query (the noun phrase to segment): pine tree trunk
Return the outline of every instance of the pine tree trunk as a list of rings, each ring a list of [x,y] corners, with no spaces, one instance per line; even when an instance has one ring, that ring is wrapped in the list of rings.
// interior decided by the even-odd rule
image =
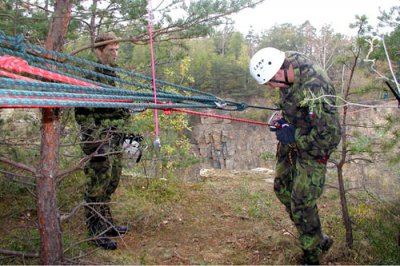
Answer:
[[[56,198],[56,177],[58,170],[58,165],[60,118],[60,109],[42,109],[42,116],[41,139],[41,159],[38,173],[36,180],[37,203],[39,224],[39,230],[41,242],[40,247],[40,259],[41,263],[46,265],[53,264],[59,264],[63,259],[63,245],[61,227]],[[57,51],[61,51],[64,42],[64,38],[67,32],[73,0],[58,0],[55,4],[55,9],[46,42],[46,49]]]
[[[60,124],[59,121],[59,109],[43,109],[42,116],[41,162],[39,170],[39,174],[36,179],[37,204],[38,212],[40,239],[41,237],[40,254],[40,259],[42,264],[57,264],[61,262],[63,258],[63,249],[61,228],[56,199],[56,182],[55,177],[57,173],[58,165],[59,133]]]

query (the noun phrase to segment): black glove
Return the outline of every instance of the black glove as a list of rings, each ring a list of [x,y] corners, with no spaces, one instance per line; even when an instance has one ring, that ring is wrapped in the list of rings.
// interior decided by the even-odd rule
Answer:
[[[283,118],[280,119],[271,121],[272,126],[270,126],[270,131],[276,132],[279,129],[284,126],[289,125],[289,123]]]
[[[292,125],[287,124],[283,124],[281,128],[277,128],[276,133],[277,140],[283,144],[291,144],[295,143],[295,132],[296,128]]]

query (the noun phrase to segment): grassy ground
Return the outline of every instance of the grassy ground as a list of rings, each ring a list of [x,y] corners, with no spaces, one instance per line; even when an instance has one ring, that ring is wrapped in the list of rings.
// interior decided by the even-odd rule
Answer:
[[[89,243],[76,243],[87,238],[81,210],[69,223],[63,224],[67,263],[82,264],[222,264],[300,264],[302,252],[298,247],[295,229],[283,208],[273,193],[272,174],[264,173],[230,171],[213,171],[200,181],[189,182],[172,178],[166,179],[123,178],[114,199],[113,212],[117,221],[130,227],[129,234],[117,239],[119,247],[116,251],[95,250]],[[334,237],[335,242],[331,250],[322,257],[322,264],[400,264],[400,248],[396,241],[396,227],[400,224],[383,218],[390,217],[376,210],[377,205],[371,206],[356,204],[351,208],[355,223],[354,234],[355,241],[353,250],[346,252],[339,199],[336,190],[327,188],[319,202],[321,220],[325,232]],[[3,216],[3,222],[14,223],[13,230],[8,230],[2,225],[0,247],[28,252],[38,247],[38,235],[34,226],[28,226],[29,217],[34,217],[34,211],[27,205],[26,210],[16,215]],[[1,264],[36,264],[37,260],[23,260],[3,256]],[[75,196],[79,199],[79,188]],[[32,241],[18,241],[27,238]],[[27,219],[28,209],[31,214]]]

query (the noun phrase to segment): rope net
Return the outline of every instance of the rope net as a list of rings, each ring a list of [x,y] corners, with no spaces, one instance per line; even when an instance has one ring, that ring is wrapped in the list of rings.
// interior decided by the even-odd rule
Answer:
[[[212,94],[160,80],[155,80],[157,87],[157,102],[154,102],[152,78],[147,76],[83,59],[66,54],[45,49],[25,42],[22,36],[7,36],[0,31],[0,108],[51,108],[58,107],[62,108],[77,107],[116,108],[147,108],[158,109],[181,108],[215,108],[233,111],[240,111],[247,108],[247,104],[223,100]],[[107,71],[114,72],[117,76],[111,76],[96,72],[95,68],[103,69]],[[107,82],[101,83],[85,77],[95,77]],[[118,85],[114,87],[106,85],[110,82]]]

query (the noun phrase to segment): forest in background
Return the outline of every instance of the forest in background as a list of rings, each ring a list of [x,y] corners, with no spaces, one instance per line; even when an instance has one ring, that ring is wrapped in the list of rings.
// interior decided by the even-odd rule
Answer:
[[[375,29],[369,26],[367,17],[360,15],[355,18],[353,26],[358,35],[350,37],[337,33],[329,26],[317,30],[306,20],[302,25],[282,24],[260,33],[250,31],[245,35],[235,31],[234,24],[224,16],[246,7],[256,5],[258,1],[197,1],[188,6],[182,1],[174,1],[158,10],[159,21],[154,25],[154,46],[156,58],[156,71],[158,79],[212,93],[222,98],[271,106],[277,96],[257,85],[249,76],[248,61],[252,54],[262,47],[271,46],[284,50],[299,51],[309,56],[326,70],[334,83],[338,94],[344,101],[337,101],[344,109],[342,113],[346,116],[345,108],[363,104],[375,109],[377,101],[395,99],[384,82],[388,81],[396,89],[399,68],[398,49],[400,45],[399,6],[381,13],[381,27],[388,26],[393,30],[384,36],[379,34],[379,28]],[[126,70],[150,76],[151,72],[148,41],[146,1],[99,1],[93,0],[73,2],[71,18],[62,47],[62,51],[86,59],[95,60],[90,44],[98,32],[112,30],[121,38],[118,66]],[[21,110],[11,114],[1,109],[0,114],[0,126],[3,133],[0,139],[0,160],[1,194],[6,214],[1,218],[15,221],[29,214],[35,216],[35,203],[30,199],[37,197],[35,189],[36,175],[19,168],[19,164],[31,165],[34,169],[40,164],[41,154],[40,112],[36,110]],[[154,185],[162,192],[164,188],[154,179],[181,177],[182,170],[195,164],[200,158],[195,158],[190,150],[190,125],[188,116],[180,114],[166,115],[162,114],[161,135],[163,142],[163,158],[153,164],[154,152],[151,144],[154,137],[154,125],[152,113],[147,111],[132,117],[131,131],[143,133],[148,143],[147,160],[128,175],[146,177],[148,189]],[[342,139],[342,148],[334,158],[337,169],[357,160],[372,163],[383,163],[393,177],[393,186],[399,186],[398,147],[398,114],[383,115],[384,125],[374,128],[376,135],[365,136],[361,129],[367,126],[359,123],[345,124],[349,128],[347,138]],[[33,44],[45,46],[55,7],[55,1],[33,1],[5,0],[0,5],[0,30],[7,35],[23,35],[24,39]],[[59,171],[67,171],[75,166],[82,157],[79,148],[78,132],[70,109],[61,111],[60,128]],[[78,166],[69,176],[58,179],[58,197],[59,209],[65,219],[80,204],[83,175]],[[39,246],[39,238],[34,219],[29,218],[33,225],[24,225],[31,234],[26,237],[37,244],[26,246],[18,241],[2,242],[2,250],[15,250],[17,259],[21,254],[34,252]],[[399,213],[392,205],[399,199],[390,197],[385,208],[390,209],[389,216],[396,227],[387,230],[398,235]],[[270,113],[258,109],[232,115],[265,121]],[[175,8],[183,8],[187,13],[186,17],[174,17],[171,12]],[[7,210],[6,205],[18,197],[18,204],[14,208]],[[78,242],[80,236],[69,237],[64,235],[64,240]],[[343,193],[350,191],[352,187],[346,187],[346,176],[344,176]],[[5,262],[20,263],[12,259],[8,261],[10,254],[4,253]],[[387,264],[399,258],[395,256],[386,260]],[[349,245],[348,232],[353,230],[348,228],[346,239]],[[366,197],[365,202],[370,202],[371,198]],[[75,197],[65,197],[72,193]]]

